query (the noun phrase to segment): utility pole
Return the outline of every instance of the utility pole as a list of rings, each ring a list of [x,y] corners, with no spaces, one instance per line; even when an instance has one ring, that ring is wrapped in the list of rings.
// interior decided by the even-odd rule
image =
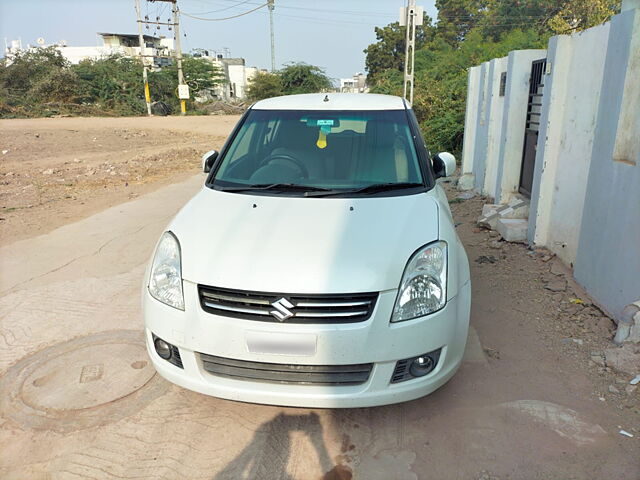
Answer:
[[[180,101],[182,115],[186,115],[186,101],[189,97],[189,92],[188,87],[185,83],[182,67],[182,56],[179,23],[179,10],[177,4],[177,0],[173,0],[172,2],[173,24],[174,22],[175,40],[176,44],[175,47],[177,68],[178,70],[178,94]]]
[[[274,31],[273,16],[273,12],[275,7],[274,4],[274,0],[268,0],[268,5],[270,21],[270,30],[271,52],[271,72],[275,72],[276,68],[275,57],[275,48]]]
[[[406,40],[404,70],[404,90],[403,97],[413,103],[414,83],[414,69],[415,47],[415,41],[416,25],[423,25],[423,8],[415,6],[415,0],[408,0],[408,6],[400,9],[400,26],[406,26]],[[407,99],[407,91],[409,91],[409,96]]]
[[[135,0],[135,7],[137,15],[137,20],[139,37],[140,57],[143,67],[143,72],[144,90],[147,109],[147,112],[150,117],[152,115],[151,108],[151,101],[148,80],[148,69],[147,65],[145,61],[144,52],[145,45],[142,25],[142,21],[140,5],[140,0]]]

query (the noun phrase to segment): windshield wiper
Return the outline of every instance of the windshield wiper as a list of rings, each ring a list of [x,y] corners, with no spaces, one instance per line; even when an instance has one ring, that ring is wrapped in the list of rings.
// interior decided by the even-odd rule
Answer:
[[[284,183],[274,183],[272,184],[258,184],[238,186],[228,187],[221,187],[222,191],[234,192],[249,191],[254,191],[275,190],[285,192],[333,192],[333,190],[315,186]]]
[[[400,183],[379,183],[353,189],[343,189],[339,190],[337,189],[324,192],[310,193],[306,196],[331,196],[345,194],[363,193],[365,194],[404,189],[424,187],[423,183],[416,183],[402,182]]]

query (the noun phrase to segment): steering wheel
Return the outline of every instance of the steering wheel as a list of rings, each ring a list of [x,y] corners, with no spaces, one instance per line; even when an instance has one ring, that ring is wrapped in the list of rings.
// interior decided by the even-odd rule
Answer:
[[[260,164],[258,168],[263,167],[276,160],[284,160],[294,164],[300,171],[302,175],[302,177],[306,179],[309,178],[309,175],[307,167],[302,161],[288,154],[284,153],[274,153],[265,158]]]

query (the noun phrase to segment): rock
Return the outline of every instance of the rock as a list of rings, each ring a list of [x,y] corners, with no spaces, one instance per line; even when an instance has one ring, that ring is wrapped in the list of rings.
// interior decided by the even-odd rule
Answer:
[[[472,190],[474,187],[474,183],[475,179],[474,174],[470,173],[466,173],[461,176],[458,181],[457,186],[458,189],[463,191],[468,190]]]
[[[555,292],[561,292],[566,291],[567,283],[565,279],[563,278],[557,278],[559,279],[554,279],[549,281],[546,283],[544,288],[550,291]]]
[[[479,264],[487,263],[491,263],[492,264],[497,262],[497,259],[493,256],[488,256],[482,255],[477,258],[476,258],[475,262]]]
[[[560,276],[564,275],[566,273],[565,270],[558,260],[557,262],[551,263],[550,271],[553,275]]]
[[[488,243],[488,246],[493,249],[501,249],[503,245],[503,244],[501,241],[497,240],[493,240]]]
[[[619,394],[620,392],[618,388],[617,388],[613,385],[609,385],[608,390],[611,393],[615,394]]]
[[[526,243],[527,238],[528,222],[527,220],[519,219],[512,219],[498,218],[495,229],[497,230],[505,241],[511,242]]]
[[[605,361],[602,355],[594,355],[592,354],[590,358],[595,364],[604,367],[605,365]]]
[[[6,150],[2,150],[2,154],[5,155],[10,152],[9,151],[8,149]]]
[[[618,347],[610,348],[604,351],[606,366],[623,373],[634,375],[640,370],[640,347],[631,344],[627,344],[622,347]]]
[[[633,394],[637,389],[638,387],[635,385],[627,385],[625,388],[625,392],[629,395]]]
[[[500,234],[494,230],[490,230],[489,232],[489,236],[492,237],[500,237]]]
[[[54,171],[52,168],[48,168],[50,169],[47,169],[43,171],[42,170],[42,174],[47,175],[51,175],[55,172]]]
[[[465,192],[460,194],[455,198],[458,198],[464,200],[468,200],[476,196],[476,193],[472,191],[467,191]]]

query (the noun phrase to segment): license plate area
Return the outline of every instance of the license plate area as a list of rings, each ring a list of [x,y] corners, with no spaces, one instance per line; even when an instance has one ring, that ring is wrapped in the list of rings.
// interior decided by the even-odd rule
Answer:
[[[248,331],[245,335],[247,349],[250,353],[295,356],[313,356],[316,352],[317,336],[313,334],[287,333],[266,332],[256,331]]]

